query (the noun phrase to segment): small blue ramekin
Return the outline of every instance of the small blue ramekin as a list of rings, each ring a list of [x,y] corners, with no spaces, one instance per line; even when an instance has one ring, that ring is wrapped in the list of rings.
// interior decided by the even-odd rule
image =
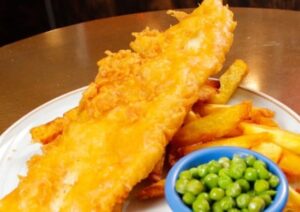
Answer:
[[[232,158],[235,153],[243,157],[251,154],[257,158],[265,162],[269,171],[279,177],[280,181],[279,185],[276,189],[277,193],[273,201],[265,210],[265,212],[269,212],[282,211],[287,203],[288,195],[288,184],[287,180],[285,176],[281,170],[274,162],[262,155],[256,152],[246,149],[234,147],[213,147],[194,152],[180,159],[172,168],[169,172],[167,176],[165,187],[165,194],[168,204],[173,211],[177,212],[191,212],[191,209],[183,203],[179,195],[175,189],[175,183],[178,178],[179,174],[183,171],[191,168],[196,167],[201,164],[206,163],[212,160],[217,160],[222,157],[227,157]]]

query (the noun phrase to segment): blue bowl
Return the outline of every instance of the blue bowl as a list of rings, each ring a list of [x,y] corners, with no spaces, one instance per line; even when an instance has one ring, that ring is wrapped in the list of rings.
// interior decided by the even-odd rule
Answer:
[[[214,147],[201,150],[197,151],[190,154],[184,157],[177,162],[168,173],[165,186],[165,194],[167,201],[169,205],[173,211],[187,212],[191,212],[191,209],[182,202],[180,195],[176,192],[175,187],[175,183],[178,178],[179,174],[183,171],[191,168],[196,167],[201,164],[206,163],[212,160],[217,160],[222,157],[227,157],[232,158],[234,154],[239,154],[242,158],[250,154],[263,161],[267,164],[268,170],[274,174],[279,177],[280,183],[276,189],[277,193],[273,201],[264,211],[267,212],[282,211],[287,203],[288,195],[288,183],[285,176],[279,167],[273,162],[264,156],[260,154],[250,150],[241,148],[233,147]]]

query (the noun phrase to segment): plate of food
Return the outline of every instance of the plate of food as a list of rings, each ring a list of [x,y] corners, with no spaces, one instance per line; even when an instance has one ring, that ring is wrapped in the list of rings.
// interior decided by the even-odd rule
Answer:
[[[300,123],[298,115],[278,101],[262,93],[238,86],[249,70],[246,64],[243,60],[235,60],[219,79],[208,78],[220,71],[233,40],[233,32],[236,24],[231,11],[218,0],[206,0],[190,14],[172,11],[168,12],[180,22],[163,32],[147,28],[142,32],[134,34],[135,40],[130,44],[131,50],[121,50],[116,53],[107,51],[106,56],[98,62],[99,72],[94,81],[89,85],[61,96],[39,107],[23,117],[4,132],[0,138],[0,169],[2,174],[0,178],[0,211],[121,211],[166,211],[170,210],[163,196],[166,173],[180,158],[194,151],[215,146],[235,146],[253,150],[262,154],[274,161],[289,177],[290,189],[290,197],[287,208],[299,209],[299,194],[297,190],[297,178],[300,174],[300,170],[297,165],[300,160]]]

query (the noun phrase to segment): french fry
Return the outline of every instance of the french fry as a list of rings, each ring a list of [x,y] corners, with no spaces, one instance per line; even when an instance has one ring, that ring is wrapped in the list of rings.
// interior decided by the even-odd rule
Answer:
[[[149,174],[148,178],[153,181],[155,182],[160,181],[163,177],[163,171],[165,159],[165,154],[164,154],[157,164],[155,166],[151,173]]]
[[[278,162],[282,155],[283,149],[278,145],[274,143],[270,142],[262,142],[257,145],[256,145],[251,148],[252,150],[262,154],[263,155],[270,159],[276,163]]]
[[[251,117],[258,117],[256,116],[268,118],[273,118],[275,114],[274,111],[272,111],[266,108],[257,107],[253,107],[252,111],[251,112]]]
[[[298,154],[300,154],[300,134],[293,133],[288,131],[284,130],[274,127],[265,126],[256,124],[248,123],[241,123],[240,126],[244,133],[247,134],[252,134],[264,132],[270,133],[272,136],[273,143],[274,142],[282,147],[287,149]]]
[[[262,117],[258,116],[260,117],[251,117],[251,119],[249,121],[250,123],[254,123],[259,125],[263,125],[271,127],[279,127],[279,126],[276,121],[275,121],[271,118]]]
[[[299,193],[296,191],[290,186],[289,187],[289,196],[288,201],[286,207],[284,211],[289,212],[296,212],[300,211],[300,193]]]
[[[265,108],[254,107],[253,106],[251,110],[249,122],[268,126],[277,127],[278,127],[278,124],[273,120],[274,112]],[[198,104],[193,107],[193,111],[201,116],[205,116],[221,110],[226,108],[230,107],[230,105],[218,104]]]
[[[198,119],[201,118],[199,114],[196,113],[191,110],[192,111],[189,111],[184,120],[183,125],[185,125]]]
[[[220,78],[220,82],[221,86],[220,85],[219,93],[213,96],[210,100],[211,103],[215,103],[222,104],[227,103],[230,98],[235,91],[238,86],[248,72],[248,68],[246,63],[244,61],[240,60],[236,60],[225,72]]]
[[[213,113],[227,108],[231,106],[230,105],[220,104],[213,104],[207,103],[209,104],[195,104],[197,105],[193,106],[193,110],[194,112],[199,114],[201,116],[206,116]]]
[[[204,143],[200,143],[188,146],[183,147],[178,150],[180,156],[181,155],[185,155],[189,153],[199,149],[217,146],[233,146],[245,148],[249,149],[250,148],[260,143],[260,142],[267,141],[271,139],[270,135],[267,133],[257,133],[259,134],[244,135],[236,137],[228,138]]]
[[[274,114],[274,112],[268,109],[264,108],[253,108],[251,111],[251,115],[250,122],[258,124],[263,125],[274,127],[278,127],[278,125],[274,119],[273,120]]]
[[[164,196],[164,191],[165,179],[163,179],[150,185],[144,188],[137,193],[137,198],[141,200],[145,200],[150,199],[162,197]]]
[[[293,175],[287,174],[289,173],[285,173],[285,177],[286,176],[288,181],[292,188],[293,187],[299,194],[300,192],[300,183],[299,176]]]
[[[196,120],[182,127],[175,135],[172,141],[171,140],[171,145],[177,146],[177,147],[190,145],[192,144],[214,140],[222,137],[226,135],[234,129],[236,129],[240,122],[249,118],[249,112],[251,108],[251,103],[247,102],[242,103],[225,109]]]
[[[300,156],[290,151],[284,149],[282,155],[282,156],[278,164],[281,169],[285,172],[291,175],[295,175],[300,177],[300,167],[299,169],[300,161]]]

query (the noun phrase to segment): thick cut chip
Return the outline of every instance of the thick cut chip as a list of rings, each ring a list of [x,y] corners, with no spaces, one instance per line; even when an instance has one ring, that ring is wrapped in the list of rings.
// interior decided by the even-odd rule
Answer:
[[[183,125],[185,125],[192,122],[197,120],[201,118],[199,115],[200,114],[195,113],[191,110],[192,111],[189,111],[184,120]]]
[[[272,135],[272,138],[275,143],[297,154],[300,154],[300,134],[293,133],[285,130],[280,129],[276,127],[272,127],[255,124],[249,123],[241,123],[240,128],[241,126],[241,128],[245,134],[253,134],[257,133],[266,132]]]
[[[300,177],[300,156],[292,152],[287,150],[283,150],[282,156],[278,164],[281,169],[285,172],[291,175],[296,175]]]
[[[200,143],[188,146],[183,147],[178,150],[179,155],[184,155],[189,154],[189,153],[199,149],[217,146],[233,146],[245,148],[249,149],[250,148],[264,141],[270,140],[270,135],[266,133],[257,133],[259,134],[244,135],[230,138],[222,139],[204,143]]]
[[[262,154],[263,155],[270,159],[276,163],[278,162],[282,155],[283,148],[278,145],[274,143],[270,142],[263,142],[259,144],[253,147],[252,146],[252,150]]]
[[[181,128],[176,134],[172,141],[172,145],[177,146],[184,146],[202,142],[210,141],[225,136],[233,130],[236,129],[240,122],[249,118],[250,108],[251,110],[251,105],[248,101],[247,102],[232,106],[217,112],[201,118],[186,125]]]
[[[236,60],[229,68],[220,78],[220,86],[219,93],[212,97],[210,101],[212,103],[222,104],[227,103],[234,92],[248,72],[248,68],[246,63],[244,61],[240,60]]]
[[[288,201],[286,207],[284,211],[287,212],[296,212],[300,211],[300,193],[299,193],[290,186],[289,187],[289,196]]]

